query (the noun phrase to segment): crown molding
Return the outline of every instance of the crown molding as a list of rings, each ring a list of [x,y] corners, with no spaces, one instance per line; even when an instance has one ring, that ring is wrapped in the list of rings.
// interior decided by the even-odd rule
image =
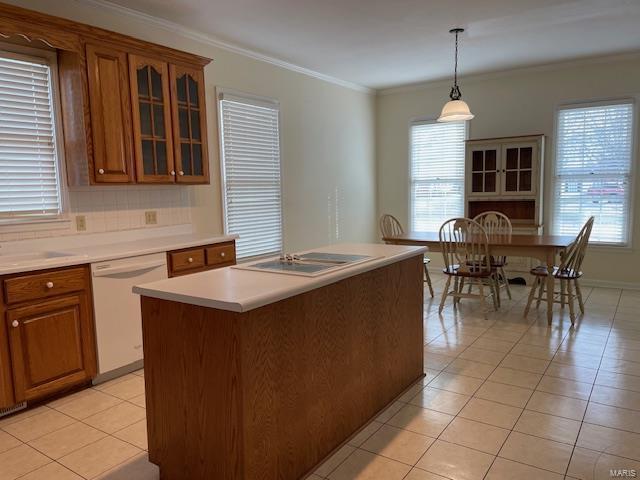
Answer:
[[[465,84],[525,74],[566,69],[589,65],[613,63],[623,61],[640,59],[640,50],[631,52],[599,56],[527,66],[501,70],[489,71],[475,74],[465,75],[460,83]],[[450,87],[452,79],[449,77],[379,89],[375,93],[381,96],[397,94],[407,93],[435,88],[441,88]]]
[[[151,15],[105,0],[77,0],[83,3],[118,14],[136,18],[140,20],[195,41],[222,49],[279,67],[349,89],[369,94],[375,94],[376,90],[368,87],[334,77],[249,49],[233,44],[215,37],[174,22]]]

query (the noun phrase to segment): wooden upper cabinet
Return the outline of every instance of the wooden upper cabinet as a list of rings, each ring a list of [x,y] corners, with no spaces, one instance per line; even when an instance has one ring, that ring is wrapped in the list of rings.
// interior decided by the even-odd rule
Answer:
[[[133,133],[137,180],[140,183],[171,183],[175,181],[175,174],[171,114],[171,101],[169,85],[169,66],[166,62],[129,53],[129,73],[132,105]]]
[[[85,24],[6,4],[0,1],[0,37],[32,41],[35,45],[42,41],[57,51],[62,135],[64,140],[67,178],[70,186],[79,186],[109,183],[209,183],[203,70],[211,59]]]
[[[170,64],[169,68],[172,106],[172,117],[176,173],[176,182],[181,183],[209,183],[209,170],[208,165],[204,75],[202,69],[198,69]]]
[[[93,166],[89,172],[95,183],[128,183],[134,181],[131,118],[131,107],[129,91],[129,78],[126,52],[107,47],[88,44],[86,48],[88,76],[88,84],[93,146]]]

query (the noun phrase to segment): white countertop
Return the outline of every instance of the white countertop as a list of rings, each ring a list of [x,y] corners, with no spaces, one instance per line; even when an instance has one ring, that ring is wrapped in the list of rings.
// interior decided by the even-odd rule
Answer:
[[[236,312],[244,312],[327,285],[352,276],[388,265],[416,255],[422,255],[427,249],[423,247],[376,244],[342,244],[316,248],[312,251],[369,255],[377,258],[370,261],[324,274],[316,277],[307,277],[277,273],[244,270],[228,267],[155,282],[134,287],[133,292],[144,296]]]
[[[0,275],[32,271],[106,261],[192,247],[235,240],[238,235],[221,235],[202,233],[184,233],[175,235],[161,236],[153,236],[120,242],[100,243],[88,245],[73,245],[66,249],[61,245],[53,245],[47,248],[41,247],[37,249],[0,249]],[[25,262],[14,265],[2,265],[2,256],[37,254],[44,251],[61,252],[69,255]]]

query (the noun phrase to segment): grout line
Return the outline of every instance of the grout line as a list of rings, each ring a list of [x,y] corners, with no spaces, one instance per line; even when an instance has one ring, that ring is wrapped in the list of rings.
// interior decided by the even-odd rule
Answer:
[[[594,382],[590,391],[589,396],[585,410],[579,427],[577,437],[576,435],[576,440],[569,458],[569,461],[565,470],[565,476],[567,475],[576,450],[582,428],[585,422],[584,420],[586,417],[589,406],[590,401],[593,391],[601,363],[603,358],[604,352],[600,358],[596,375]],[[615,312],[612,318],[608,336],[605,345],[608,344],[609,339],[614,322]],[[617,310],[623,290],[621,290],[619,295],[618,300],[615,311]],[[589,300],[593,292],[593,288],[585,301],[585,302]]]
[[[500,454],[514,431],[515,428],[526,409],[526,407],[529,403],[536,390],[549,367],[551,366],[551,361],[549,363],[540,377],[534,388],[532,393],[522,409],[519,416],[513,424],[508,435],[498,451],[483,478],[486,478],[490,471],[497,458],[504,458],[506,457],[500,457]],[[521,339],[530,331],[532,327],[538,323],[538,318],[532,323],[527,331],[523,333]],[[567,331],[562,338],[557,348],[556,347],[556,352],[568,334],[569,332]],[[532,465],[528,465],[534,468],[539,468],[539,467]],[[507,458],[505,458],[508,460],[515,461]],[[522,462],[516,461],[518,463],[524,463]]]

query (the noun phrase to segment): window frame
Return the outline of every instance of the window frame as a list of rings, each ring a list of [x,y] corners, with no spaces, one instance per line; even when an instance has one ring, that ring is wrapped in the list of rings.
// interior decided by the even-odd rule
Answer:
[[[279,161],[280,191],[280,253],[285,252],[285,240],[284,195],[284,183],[282,153],[282,116],[279,100],[269,97],[261,96],[226,87],[216,87],[216,104],[218,128],[218,133],[220,177],[220,192],[221,198],[223,231],[228,235],[227,215],[226,176],[224,154],[223,115],[221,103],[225,95],[245,100],[254,105],[261,105],[271,108],[277,109],[278,129]],[[237,263],[244,263],[275,256],[271,253],[247,257],[239,258]]]
[[[550,198],[549,205],[549,232],[555,235],[556,219],[554,214],[557,201],[554,194],[557,184],[556,168],[558,163],[558,142],[559,115],[562,110],[625,104],[632,104],[632,139],[629,178],[629,214],[627,218],[627,237],[626,242],[614,243],[589,241],[589,247],[604,251],[608,250],[613,252],[632,251],[634,243],[634,217],[636,198],[636,179],[638,170],[636,164],[640,158],[638,139],[639,135],[640,121],[637,117],[640,113],[640,94],[628,96],[564,102],[557,104],[554,110],[553,135],[553,156],[550,171],[551,180],[548,194]]]
[[[442,124],[437,121],[437,117],[430,116],[428,117],[419,117],[410,119],[408,123],[407,145],[408,145],[407,161],[408,171],[407,169],[408,189],[407,197],[408,199],[408,219],[407,223],[408,229],[412,229],[413,207],[413,197],[412,193],[413,189],[412,168],[412,128],[414,125],[433,124]],[[462,193],[463,199],[463,216],[466,215],[466,141],[469,139],[470,121],[452,122],[453,123],[464,123],[464,142],[463,167],[464,172],[463,177],[463,189]]]
[[[44,62],[50,68],[50,86],[54,131],[53,139],[55,143],[57,174],[58,197],[60,209],[58,215],[18,215],[11,217],[0,217],[0,227],[4,233],[61,229],[69,228],[70,223],[69,212],[70,204],[68,187],[66,183],[66,167],[62,116],[59,83],[59,76],[56,51],[31,47],[5,42],[0,42],[0,56],[8,58],[33,62]]]

